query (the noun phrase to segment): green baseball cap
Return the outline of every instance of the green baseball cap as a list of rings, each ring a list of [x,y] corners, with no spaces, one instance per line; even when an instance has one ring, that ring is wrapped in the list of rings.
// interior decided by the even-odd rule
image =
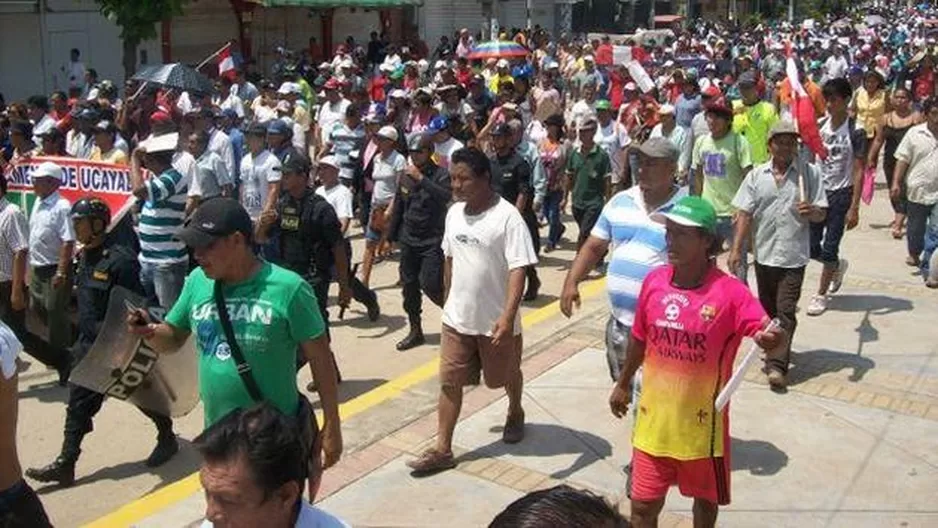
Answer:
[[[714,208],[709,202],[698,196],[684,196],[668,210],[664,212],[654,213],[651,217],[652,220],[660,223],[665,223],[669,220],[681,225],[701,228],[710,233],[715,233],[716,225],[716,213]]]
[[[609,100],[604,99],[600,99],[595,102],[594,107],[596,111],[607,110],[611,110],[611,104]]]

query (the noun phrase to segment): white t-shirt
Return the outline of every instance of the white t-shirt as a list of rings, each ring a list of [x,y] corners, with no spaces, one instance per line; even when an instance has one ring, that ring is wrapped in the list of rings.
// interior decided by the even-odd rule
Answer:
[[[606,127],[599,126],[593,140],[602,147],[609,157],[613,170],[612,182],[617,184],[621,174],[622,166],[621,150],[630,144],[631,140],[624,127],[620,125],[613,118]]]
[[[338,183],[328,190],[323,186],[316,187],[316,194],[323,197],[333,208],[339,220],[348,219],[353,218],[353,196],[350,190],[341,183]]]
[[[453,279],[443,312],[442,322],[464,335],[490,335],[496,320],[501,316],[508,292],[508,278],[511,270],[536,264],[538,260],[528,229],[521,215],[515,207],[503,198],[499,198],[497,204],[478,215],[472,216],[465,214],[465,202],[458,202],[451,206],[446,216],[444,237],[441,244],[445,257],[452,257],[452,275]],[[514,322],[514,335],[521,334],[520,311]]]
[[[172,167],[182,175],[182,179],[176,189],[177,193],[183,192],[192,182],[195,177],[196,170],[196,160],[190,153],[183,151],[177,151],[174,155],[172,162]]]
[[[829,154],[826,159],[817,163],[823,177],[826,191],[834,191],[853,185],[853,161],[854,157],[853,146],[851,139],[850,119],[845,120],[837,130],[832,130],[831,119],[826,119],[818,131]]]
[[[294,528],[351,528],[349,524],[329,513],[315,507],[304,500]],[[207,519],[201,524],[201,528],[214,528],[214,524]]]
[[[233,183],[225,165],[221,158],[214,152],[207,150],[196,160],[196,175],[188,189],[188,196],[197,196],[204,200],[221,195],[222,189],[225,186]]]
[[[263,150],[255,157],[250,151],[245,155],[240,164],[241,186],[241,202],[254,222],[258,219],[268,199],[268,184],[280,182],[281,176],[280,168],[281,164],[277,157],[267,150]]]
[[[335,103],[331,103],[324,101],[317,115],[317,122],[323,132],[322,137],[327,138],[329,133],[337,125],[344,123],[346,111],[351,102],[346,99],[341,99]]]
[[[374,182],[374,186],[372,196],[372,206],[388,204],[396,194],[400,177],[404,172],[406,165],[406,161],[403,155],[396,151],[391,151],[390,155],[385,157],[380,154],[375,155],[373,165],[372,178]]]
[[[434,147],[437,164],[442,167],[448,169],[450,165],[451,158],[453,153],[458,150],[464,148],[465,145],[461,142],[453,137],[450,137],[447,141],[440,143],[435,143]]]

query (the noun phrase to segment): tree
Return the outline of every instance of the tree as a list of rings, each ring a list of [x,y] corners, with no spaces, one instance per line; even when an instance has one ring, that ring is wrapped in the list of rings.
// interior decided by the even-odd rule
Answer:
[[[121,37],[123,45],[123,53],[122,60],[126,79],[130,77],[135,73],[137,49],[141,42],[157,37],[156,24],[175,16],[181,15],[183,5],[189,0],[96,0],[103,15],[121,28]]]

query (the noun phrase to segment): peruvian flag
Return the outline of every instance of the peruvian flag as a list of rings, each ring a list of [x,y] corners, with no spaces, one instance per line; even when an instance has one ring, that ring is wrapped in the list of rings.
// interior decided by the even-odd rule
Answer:
[[[219,77],[226,77],[234,81],[236,70],[236,64],[231,52],[231,43],[229,43],[218,52],[218,69]]]
[[[791,108],[792,118],[799,132],[802,141],[814,154],[818,159],[825,160],[828,154],[819,132],[813,104],[811,100],[799,79],[798,72],[791,51],[790,42],[786,47],[787,54],[786,67],[787,79],[791,86],[792,98]]]

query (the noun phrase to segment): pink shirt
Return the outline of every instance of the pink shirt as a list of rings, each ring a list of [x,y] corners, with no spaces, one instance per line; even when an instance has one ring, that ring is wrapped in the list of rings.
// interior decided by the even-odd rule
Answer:
[[[724,456],[729,443],[728,407],[718,414],[714,408],[715,398],[731,375],[736,354],[743,337],[753,335],[761,329],[766,313],[745,284],[715,267],[710,270],[701,286],[692,290],[679,289],[671,284],[673,266],[666,265],[654,269],[644,280],[638,302],[632,333],[633,338],[645,343],[645,356],[643,366],[643,384],[633,442],[634,447],[655,456],[687,460]]]

